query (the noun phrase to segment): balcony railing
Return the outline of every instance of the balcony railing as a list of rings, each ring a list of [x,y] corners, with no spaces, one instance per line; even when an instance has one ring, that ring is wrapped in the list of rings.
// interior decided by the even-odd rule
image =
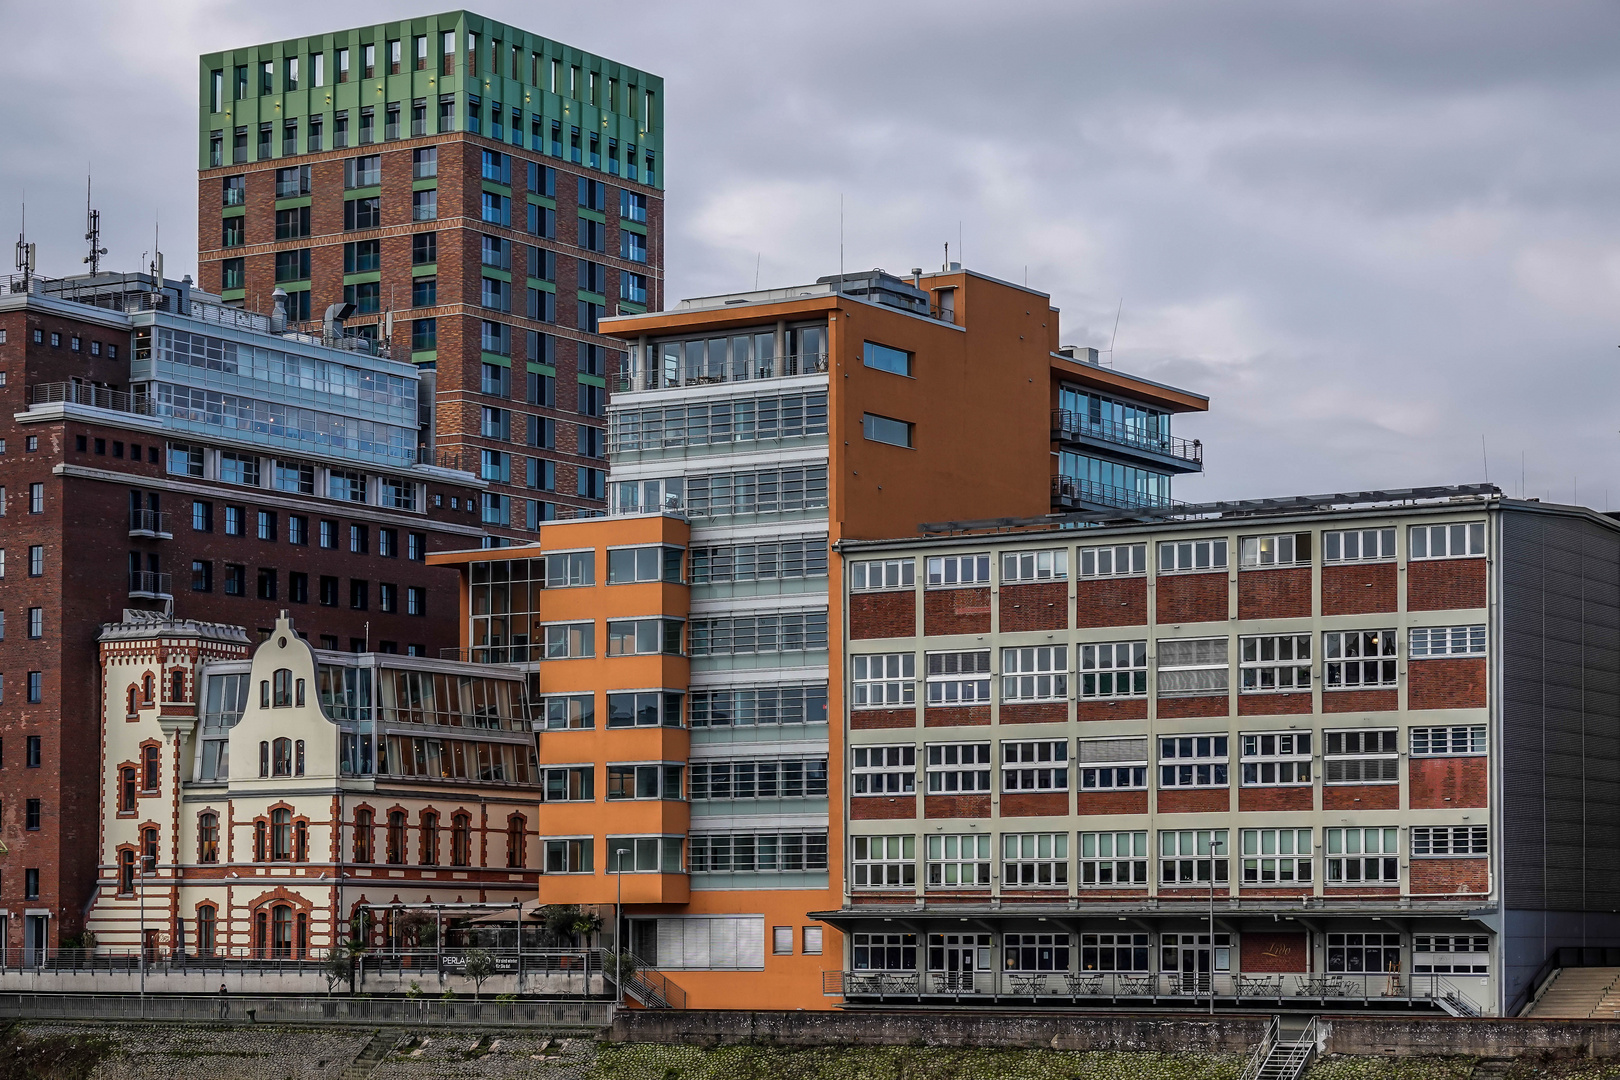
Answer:
[[[169,513],[149,509],[131,509],[130,514],[129,536],[134,537],[168,539],[172,538]]]
[[[128,595],[132,598],[155,599],[172,599],[171,574],[143,571],[131,571],[129,577],[129,586]]]
[[[493,664],[525,663],[544,659],[543,645],[536,643],[511,645],[479,646],[466,648],[446,647],[440,649],[440,658],[470,663]]]
[[[1170,507],[1176,505],[1175,500],[1157,494],[1116,487],[1070,476],[1054,476],[1052,480],[1052,495],[1054,503],[1062,505],[1082,503],[1127,509]]]
[[[1073,410],[1060,409],[1052,411],[1052,430],[1054,439],[1088,438],[1130,448],[1143,450],[1201,465],[1202,461],[1202,440],[1188,440],[1110,421],[1093,421],[1083,414]]]
[[[155,415],[154,403],[148,397],[77,382],[36,383],[28,388],[28,404],[33,405],[60,403],[75,404],[107,410],[148,416]]]
[[[1363,1006],[1417,1006],[1438,1008],[1454,1015],[1483,1015],[1482,1006],[1445,976],[1397,973],[1217,974],[1187,972],[1135,973],[983,971],[971,972],[904,972],[824,971],[824,995],[863,1000],[946,998],[991,1002],[1032,1001],[1108,1004],[1124,999],[1208,1001],[1212,993],[1224,1002],[1269,1007],[1283,1002],[1358,1003]]]
[[[661,370],[650,369],[631,372],[620,372],[615,378],[614,388],[618,393],[701,385],[709,385],[812,374],[825,374],[829,369],[829,357],[823,353],[786,355],[780,358],[762,359],[757,361],[746,371],[740,373],[733,371],[706,373],[676,373],[669,376]],[[781,371],[776,370],[780,360]]]
[[[633,955],[625,953],[620,961],[624,966],[623,981],[625,992],[648,1009],[684,1009],[686,1005],[686,993],[680,986]],[[610,957],[608,961],[610,967],[614,961]]]

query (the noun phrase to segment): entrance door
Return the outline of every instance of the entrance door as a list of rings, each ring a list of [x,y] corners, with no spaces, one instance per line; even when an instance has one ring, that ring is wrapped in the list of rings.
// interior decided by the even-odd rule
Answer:
[[[155,962],[158,957],[159,932],[155,929],[147,929],[143,931],[142,949],[144,960],[149,964]]]
[[[1210,993],[1212,977],[1230,972],[1231,939],[1229,934],[1215,934],[1212,950],[1210,934],[1166,934],[1162,936],[1161,970],[1169,976],[1175,993],[1193,995]]]
[[[1178,990],[1182,993],[1208,994],[1210,985],[1210,951],[1207,945],[1199,946],[1184,946],[1178,948],[1179,963],[1178,968]]]
[[[42,965],[46,957],[48,916],[36,915],[26,915],[24,930],[24,954],[23,961],[25,966]]]
[[[932,991],[938,993],[976,993],[975,972],[989,970],[990,936],[983,934],[934,934],[929,936],[929,968],[934,985]]]

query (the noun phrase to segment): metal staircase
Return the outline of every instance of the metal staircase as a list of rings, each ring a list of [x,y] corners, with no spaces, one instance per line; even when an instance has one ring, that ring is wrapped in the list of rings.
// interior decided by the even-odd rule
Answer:
[[[1292,1017],[1286,1023],[1282,1017],[1274,1017],[1263,1038],[1251,1056],[1239,1080],[1297,1080],[1316,1057],[1318,1045],[1318,1024],[1315,1016],[1306,1020],[1301,1028]]]

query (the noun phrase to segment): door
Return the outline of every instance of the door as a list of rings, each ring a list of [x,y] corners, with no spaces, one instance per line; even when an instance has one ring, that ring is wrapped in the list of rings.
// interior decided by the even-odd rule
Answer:
[[[1208,993],[1210,985],[1210,950],[1207,945],[1189,946],[1179,946],[1178,989],[1182,993]]]
[[[46,956],[48,916],[38,915],[26,915],[24,931],[24,955],[23,960],[25,966],[34,966],[43,964]]]
[[[1162,936],[1161,970],[1168,975],[1175,993],[1193,995],[1210,993],[1213,978],[1230,972],[1231,948],[1231,936],[1227,934],[1215,934],[1212,947],[1210,934],[1166,934]]]
[[[154,963],[158,957],[158,949],[159,933],[157,929],[145,929],[142,935],[142,952],[144,960],[148,963]]]
[[[929,936],[929,967],[933,983],[932,991],[936,993],[972,993],[977,991],[975,972],[990,970],[990,936],[986,934],[934,934]]]

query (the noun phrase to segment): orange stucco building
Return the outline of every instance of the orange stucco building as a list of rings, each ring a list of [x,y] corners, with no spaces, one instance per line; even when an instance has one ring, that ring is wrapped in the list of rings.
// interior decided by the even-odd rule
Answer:
[[[1207,399],[1097,365],[1095,350],[1061,348],[1058,312],[1043,293],[951,267],[902,279],[877,271],[822,280],[811,286],[685,301],[672,311],[602,321],[628,348],[609,408],[609,516],[545,523],[535,544],[429,556],[463,568],[463,636],[470,660],[527,666],[548,793],[537,818],[545,854],[540,904],[624,905],[628,948],[679,987],[689,1007],[829,1008],[822,973],[842,970],[842,940],[806,913],[837,908],[843,895],[846,666],[837,542],[916,536],[921,523],[1169,502],[1170,476],[1201,469],[1200,447],[1169,435],[1170,414],[1205,410]]]

